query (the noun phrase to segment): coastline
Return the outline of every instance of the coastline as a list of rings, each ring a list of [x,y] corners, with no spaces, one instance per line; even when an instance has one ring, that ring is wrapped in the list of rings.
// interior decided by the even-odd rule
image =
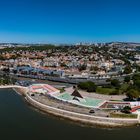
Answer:
[[[73,121],[77,123],[84,124],[91,126],[96,126],[110,128],[117,128],[126,127],[137,126],[139,123],[138,117],[137,119],[132,119],[110,118],[103,117],[91,116],[83,114],[72,112],[60,109],[59,109],[42,104],[34,100],[30,97],[27,94],[26,98],[25,98],[28,103],[40,110],[47,113],[66,119]]]
[[[31,98],[27,93],[27,88],[21,88],[17,87],[19,88],[13,88],[14,91],[19,94],[23,96],[28,103],[37,109],[44,112],[45,113],[51,114],[57,117],[59,117],[63,118],[67,120],[74,121],[72,122],[78,123],[82,125],[91,126],[110,128],[115,128],[130,127],[139,125],[140,121],[138,116],[136,119],[134,119],[114,118],[104,117],[92,116],[84,114],[73,112],[65,110],[60,109],[55,107],[46,105],[39,102]]]
[[[27,90],[26,88],[12,88],[16,93],[23,96],[24,98],[26,96]]]

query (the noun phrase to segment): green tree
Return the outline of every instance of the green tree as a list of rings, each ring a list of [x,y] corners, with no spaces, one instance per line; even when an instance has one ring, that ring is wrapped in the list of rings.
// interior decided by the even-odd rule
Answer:
[[[78,84],[78,88],[85,90],[87,90],[88,84],[87,82],[82,82]]]
[[[135,75],[134,74],[132,78],[133,82],[133,87],[140,91],[140,74],[136,74]]]
[[[131,89],[127,91],[126,96],[131,99],[138,98],[140,94],[139,93],[136,89]]]
[[[131,79],[130,76],[126,76],[124,79],[125,82],[128,83],[129,83]]]
[[[134,84],[134,88],[135,86],[139,91],[140,89],[140,80],[135,80],[133,86]]]
[[[78,88],[85,90],[87,90],[87,92],[95,92],[97,88],[97,87],[94,82],[90,81],[86,81],[88,82],[83,82],[78,84]]]
[[[111,85],[117,88],[120,87],[120,81],[116,79],[112,79],[114,80],[111,80]]]
[[[131,65],[127,65],[124,70],[124,74],[128,74],[132,73],[132,70]]]
[[[88,65],[82,64],[84,65],[79,66],[79,71],[81,71],[86,70],[87,66]]]
[[[140,74],[135,74],[134,76],[133,74],[132,80],[135,81],[140,80]]]

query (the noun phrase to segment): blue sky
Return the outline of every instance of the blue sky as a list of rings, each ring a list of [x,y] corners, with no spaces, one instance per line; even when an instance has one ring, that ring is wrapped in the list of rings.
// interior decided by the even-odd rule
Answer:
[[[88,42],[98,42],[121,41],[140,42],[140,0],[0,0],[0,42],[5,42],[40,43],[65,43]]]

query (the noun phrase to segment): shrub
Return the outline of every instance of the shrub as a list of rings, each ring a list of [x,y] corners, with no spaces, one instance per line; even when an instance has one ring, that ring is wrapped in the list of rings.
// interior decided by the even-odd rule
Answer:
[[[131,107],[129,106],[125,106],[122,110],[122,112],[130,114],[128,113],[131,113]]]

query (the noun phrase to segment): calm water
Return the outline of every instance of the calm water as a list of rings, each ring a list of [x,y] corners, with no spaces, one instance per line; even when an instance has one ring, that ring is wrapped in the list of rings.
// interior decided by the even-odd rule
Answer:
[[[122,129],[112,130],[102,129],[83,127],[78,126],[74,124],[71,124],[67,122],[53,118],[54,117],[44,115],[36,111],[27,105],[20,96],[15,93],[14,91],[10,90],[0,90],[0,139],[3,140],[61,140],[92,140],[90,139],[97,140],[123,140],[128,139],[126,140],[139,139],[140,137],[140,128],[132,128]]]

